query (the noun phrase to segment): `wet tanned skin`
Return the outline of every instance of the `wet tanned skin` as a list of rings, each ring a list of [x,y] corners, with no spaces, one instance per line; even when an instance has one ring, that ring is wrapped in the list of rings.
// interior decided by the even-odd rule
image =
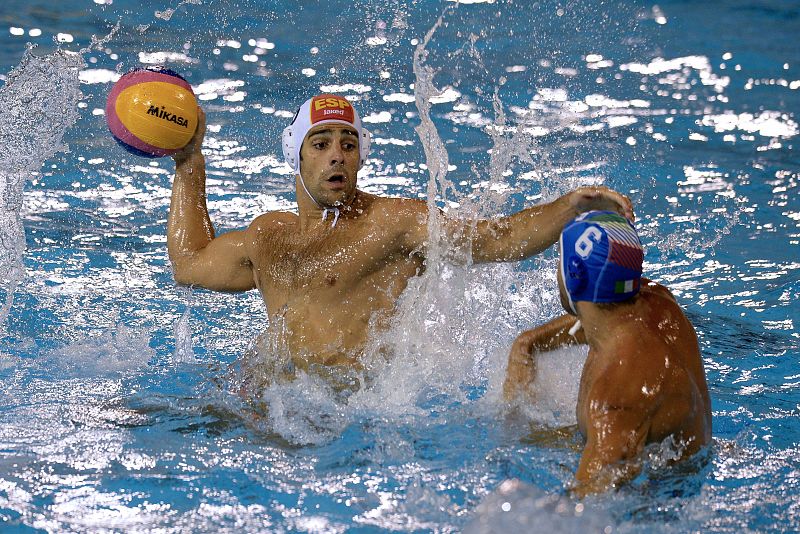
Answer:
[[[428,207],[422,200],[375,196],[356,189],[359,163],[358,138],[354,129],[346,125],[324,124],[311,129],[301,147],[301,173],[310,194],[326,207],[340,206],[340,218],[332,228],[332,215],[322,222],[322,209],[309,197],[295,176],[298,213],[272,212],[257,217],[247,229],[216,236],[205,204],[205,163],[200,149],[205,130],[205,114],[199,109],[199,126],[195,137],[185,149],[174,156],[176,167],[167,231],[169,253],[177,283],[224,291],[243,291],[258,288],[271,315],[284,317],[290,350],[301,369],[309,363],[356,364],[368,337],[370,321],[380,328],[391,318],[397,300],[410,278],[423,272],[427,234]],[[590,209],[615,209],[632,218],[630,200],[606,188],[583,188],[550,203],[495,220],[478,222],[476,230],[463,240],[470,239],[475,262],[519,260],[541,251],[555,242],[561,227],[578,213]],[[454,221],[445,221],[445,227],[454,233],[463,226]]]
[[[668,289],[656,283],[642,278],[642,287],[638,295],[627,301],[609,306],[579,301],[576,306],[582,325],[574,337],[567,333],[577,320],[571,315],[564,315],[537,328],[520,334],[512,347],[504,391],[509,400],[523,396],[537,396],[532,386],[536,374],[535,361],[538,353],[569,345],[589,344],[589,353],[582,372],[576,410],[579,429],[586,441],[576,476],[575,493],[580,496],[604,491],[636,476],[640,470],[640,456],[645,444],[661,442],[671,436],[683,446],[683,457],[693,454],[711,441],[711,420],[710,401],[696,333]],[[566,303],[563,286],[560,282],[562,303]]]

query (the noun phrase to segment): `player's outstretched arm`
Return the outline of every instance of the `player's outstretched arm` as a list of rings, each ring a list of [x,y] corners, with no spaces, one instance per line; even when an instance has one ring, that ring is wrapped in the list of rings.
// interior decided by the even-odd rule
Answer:
[[[564,346],[586,343],[585,336],[580,326],[577,331],[572,331],[577,319],[573,316],[566,314],[531,330],[526,331],[519,335],[512,346],[509,356],[506,379],[504,385],[504,397],[510,401],[522,395],[534,396],[532,385],[536,375],[536,357],[538,353],[551,351]]]
[[[205,186],[205,160],[200,150],[205,132],[205,114],[198,106],[198,126],[194,136],[186,147],[174,155],[176,169],[168,218],[167,235],[168,250],[176,282],[187,285],[194,285],[221,291],[244,291],[255,287],[254,279],[245,241],[247,231],[229,232],[217,238],[207,210]]]
[[[474,262],[518,261],[543,251],[556,242],[565,224],[581,213],[591,210],[607,210],[616,211],[633,221],[632,202],[625,196],[603,186],[592,186],[579,188],[549,203],[531,207],[506,217],[492,220],[479,220],[472,236],[472,256]]]

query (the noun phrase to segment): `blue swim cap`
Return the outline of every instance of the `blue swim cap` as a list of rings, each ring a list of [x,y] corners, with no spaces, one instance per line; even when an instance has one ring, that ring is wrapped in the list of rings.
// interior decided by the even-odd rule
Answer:
[[[577,314],[574,303],[578,301],[588,301],[598,303],[620,302],[630,298],[638,293],[642,271],[643,250],[635,229],[629,221],[617,213],[608,211],[591,211],[582,214],[568,223],[562,231],[559,242],[560,256],[560,269],[572,311]]]

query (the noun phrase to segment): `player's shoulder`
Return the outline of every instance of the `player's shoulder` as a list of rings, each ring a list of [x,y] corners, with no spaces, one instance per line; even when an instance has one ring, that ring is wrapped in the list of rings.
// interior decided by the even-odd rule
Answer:
[[[676,302],[675,298],[671,291],[665,286],[655,281],[642,277],[640,285],[640,293],[643,295],[650,295],[669,299],[670,300]]]
[[[379,217],[383,220],[390,221],[401,225],[404,223],[415,222],[422,225],[427,219],[428,210],[426,202],[424,200],[400,197],[371,195],[371,210],[372,214]]]
[[[293,212],[275,211],[263,214],[255,218],[248,227],[248,232],[258,234],[265,231],[274,231],[293,226],[297,224],[298,216]]]
[[[650,280],[642,279],[639,299],[645,304],[641,307],[644,317],[645,323],[650,325],[650,330],[656,335],[660,337],[664,335],[664,325],[671,323],[680,324],[688,320],[681,306],[671,291],[666,287]]]

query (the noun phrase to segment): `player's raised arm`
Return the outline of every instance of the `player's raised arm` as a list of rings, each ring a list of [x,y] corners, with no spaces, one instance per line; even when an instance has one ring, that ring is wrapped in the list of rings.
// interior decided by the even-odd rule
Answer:
[[[198,126],[194,136],[185,148],[173,156],[176,168],[168,220],[167,237],[168,250],[176,282],[187,285],[194,285],[221,291],[244,291],[254,288],[255,284],[246,244],[247,231],[233,231],[217,237],[207,211],[205,185],[205,160],[200,150],[205,132],[205,114],[198,107]]]
[[[475,231],[471,234],[472,246],[472,255],[474,263],[505,261],[518,261],[543,251],[556,242],[564,225],[582,212],[598,209],[615,211],[632,220],[633,216],[632,205],[628,198],[610,189],[600,186],[579,188],[549,203],[531,207],[506,217],[490,220],[478,221]]]

